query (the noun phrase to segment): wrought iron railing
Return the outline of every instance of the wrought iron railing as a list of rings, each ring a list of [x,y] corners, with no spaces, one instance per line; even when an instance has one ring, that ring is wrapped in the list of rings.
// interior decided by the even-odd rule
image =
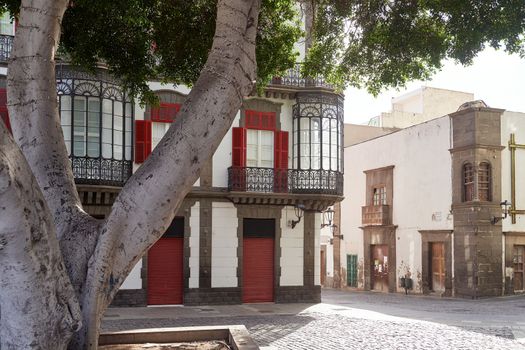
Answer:
[[[80,157],[71,156],[70,158],[72,165],[73,172],[76,184],[88,184],[99,185],[118,186],[122,187],[132,174],[132,162],[128,161],[111,159]]]
[[[5,62],[7,62],[10,56],[13,44],[13,41],[14,37],[10,35],[0,35],[0,61]]]
[[[297,87],[307,88],[312,87],[320,87],[325,88],[334,89],[333,85],[325,81],[325,78],[320,75],[317,75],[313,77],[306,77],[301,74],[303,63],[296,63],[296,65],[292,68],[287,71],[286,74],[280,77],[273,77],[271,81],[271,85],[279,85]]]
[[[228,170],[228,187],[229,191],[257,192],[270,193],[322,194],[339,195],[343,195],[343,174],[337,171],[321,170],[309,170],[287,169],[283,170],[270,168],[248,167],[230,167]]]

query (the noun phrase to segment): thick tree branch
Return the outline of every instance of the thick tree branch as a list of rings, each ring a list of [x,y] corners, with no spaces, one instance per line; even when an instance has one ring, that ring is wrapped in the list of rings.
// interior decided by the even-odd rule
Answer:
[[[7,84],[8,94],[8,105],[14,137],[28,162],[35,176],[52,213],[59,239],[65,234],[73,231],[71,226],[83,220],[87,220],[77,193],[60,122],[57,105],[55,69],[55,55],[61,32],[61,20],[69,2],[65,0],[27,1],[22,1],[19,21],[9,64]]]
[[[63,264],[50,211],[45,202],[43,196],[26,160],[2,123],[0,123],[0,311],[0,349],[65,349],[73,333],[80,327],[81,318],[79,305]]]
[[[89,315],[85,315],[86,333],[78,335],[75,346],[79,348],[95,348],[101,315],[132,268],[147,250],[161,237],[187,193],[198,178],[202,167],[211,157],[229,129],[242,103],[242,98],[251,92],[255,81],[255,40],[260,4],[260,0],[219,0],[218,5],[216,31],[211,51],[200,77],[182,107],[175,122],[147,160],[128,181],[118,197],[101,233],[95,253],[90,261],[87,282],[91,289],[85,289],[81,301],[83,310],[91,310]]]

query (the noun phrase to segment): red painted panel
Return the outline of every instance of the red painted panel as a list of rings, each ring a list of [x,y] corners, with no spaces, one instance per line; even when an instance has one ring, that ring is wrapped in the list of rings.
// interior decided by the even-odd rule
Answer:
[[[274,301],[274,238],[258,238],[244,237],[243,242],[243,295],[242,299],[243,303],[270,302]]]
[[[135,120],[135,163],[143,163],[149,155],[151,153],[152,125],[150,120]]]
[[[7,106],[7,96],[6,89],[0,89],[0,118],[5,124],[8,130],[12,133],[11,128]]]
[[[151,120],[157,122],[163,122],[170,123],[174,121],[178,112],[180,111],[181,104],[173,103],[160,103],[159,107],[151,107],[150,118]]]
[[[148,251],[148,305],[183,304],[183,238],[162,238]]]

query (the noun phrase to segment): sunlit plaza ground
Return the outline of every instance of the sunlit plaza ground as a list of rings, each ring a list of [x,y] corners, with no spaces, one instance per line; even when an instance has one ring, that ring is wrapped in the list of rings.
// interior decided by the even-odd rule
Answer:
[[[252,304],[220,306],[189,306],[130,308],[112,308],[107,311],[103,326],[105,331],[168,327],[237,324],[244,324],[260,347],[264,349],[525,349],[525,296],[516,296],[476,300],[453,299],[411,295],[323,290],[323,302],[319,304]]]

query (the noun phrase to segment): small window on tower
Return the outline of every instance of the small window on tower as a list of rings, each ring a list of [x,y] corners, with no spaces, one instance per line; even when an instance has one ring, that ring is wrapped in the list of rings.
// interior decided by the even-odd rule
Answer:
[[[474,172],[472,164],[468,163],[463,166],[463,201],[472,201],[474,196]]]
[[[490,164],[486,162],[482,162],[479,166],[478,173],[478,196],[480,201],[491,201],[491,180],[490,182],[491,174],[491,169]]]

